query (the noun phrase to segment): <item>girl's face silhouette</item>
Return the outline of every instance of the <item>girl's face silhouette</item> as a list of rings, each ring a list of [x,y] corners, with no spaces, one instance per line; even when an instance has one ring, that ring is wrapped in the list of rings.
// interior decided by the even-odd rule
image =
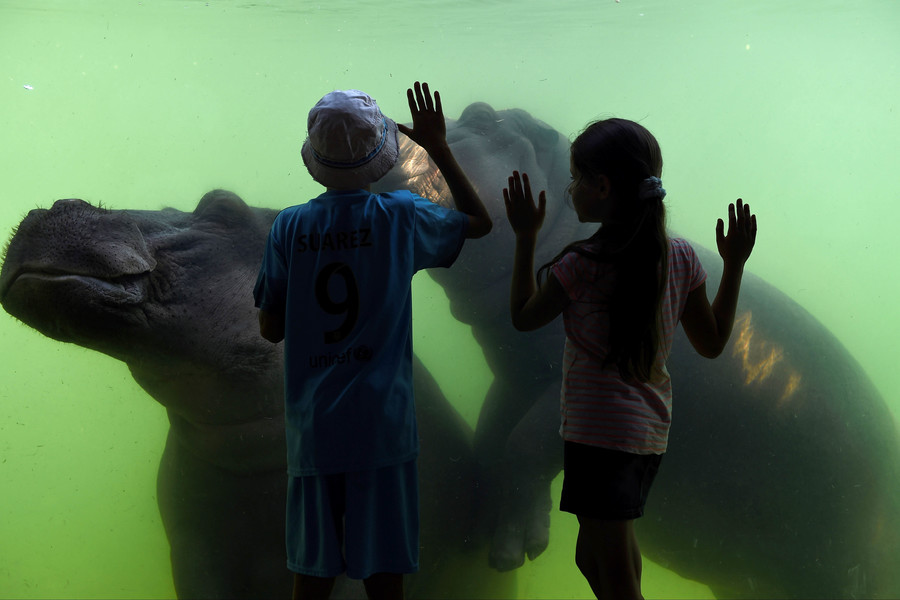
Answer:
[[[609,179],[604,175],[582,175],[570,162],[570,172],[573,179],[569,189],[571,195],[573,206],[581,222],[609,223],[613,214],[613,200],[610,193]]]

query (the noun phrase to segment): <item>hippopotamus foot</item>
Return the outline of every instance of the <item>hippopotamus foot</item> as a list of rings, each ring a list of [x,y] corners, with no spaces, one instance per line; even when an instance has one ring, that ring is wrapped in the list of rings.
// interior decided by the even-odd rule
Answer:
[[[491,387],[480,417],[476,437],[476,452],[480,463],[479,484],[481,497],[478,530],[490,540],[489,565],[496,570],[507,571],[523,566],[526,555],[532,561],[548,547],[551,504],[550,485],[562,467],[562,442],[555,427],[546,425],[558,420],[558,382],[502,380],[498,378]],[[525,398],[526,391],[536,400],[511,423],[502,418],[509,410],[491,411],[489,407]]]
[[[509,490],[502,502],[504,510],[498,514],[489,555],[489,565],[500,572],[516,569],[522,566],[526,555],[532,561],[548,547],[551,501],[549,483],[539,482],[522,485]]]

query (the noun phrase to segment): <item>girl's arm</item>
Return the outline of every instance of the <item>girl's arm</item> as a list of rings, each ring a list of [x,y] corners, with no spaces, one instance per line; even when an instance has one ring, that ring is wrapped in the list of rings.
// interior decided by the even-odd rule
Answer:
[[[544,191],[540,191],[538,206],[534,204],[527,173],[520,177],[519,172],[515,171],[509,179],[509,188],[504,188],[503,193],[507,214],[516,238],[516,244],[511,286],[510,305],[513,326],[520,331],[529,331],[542,327],[556,318],[569,303],[569,298],[552,272],[545,283],[538,289],[535,278],[534,257],[537,234],[542,225],[545,214],[546,196]]]
[[[688,296],[681,322],[689,340],[698,353],[707,358],[715,358],[722,352],[730,337],[732,331],[743,272],[744,264],[751,254],[755,241],[757,230],[756,216],[751,214],[750,207],[737,199],[737,211],[734,204],[729,204],[729,215],[728,234],[724,234],[724,222],[719,218],[716,229],[718,249],[724,263],[722,275],[717,294],[711,306],[708,300],[705,283],[691,292]]]

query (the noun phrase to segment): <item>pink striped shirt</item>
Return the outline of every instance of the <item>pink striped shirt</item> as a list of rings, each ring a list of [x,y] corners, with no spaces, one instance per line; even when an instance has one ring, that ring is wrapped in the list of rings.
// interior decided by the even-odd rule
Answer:
[[[657,354],[651,382],[625,382],[614,365],[603,367],[602,363],[607,353],[609,323],[608,302],[615,281],[612,265],[594,260],[573,251],[567,254],[550,268],[572,301],[564,312],[566,339],[563,361],[563,381],[561,397],[561,435],[565,440],[638,454],[662,454],[666,450],[672,412],[672,394],[670,378],[665,363],[671,349],[674,331],[683,312],[688,294],[706,280],[706,274],[695,252],[686,240],[670,239],[667,288],[663,298],[661,346]]]

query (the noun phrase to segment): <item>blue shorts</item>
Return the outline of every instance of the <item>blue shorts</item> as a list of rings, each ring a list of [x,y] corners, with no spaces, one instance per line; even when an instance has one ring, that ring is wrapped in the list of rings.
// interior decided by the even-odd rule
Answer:
[[[647,498],[663,455],[640,455],[567,441],[564,445],[564,479],[560,502],[560,510],[585,517],[606,520],[631,520],[642,516]]]
[[[286,542],[288,569],[296,573],[319,577],[335,577],[345,572],[352,579],[365,579],[376,573],[411,573],[418,570],[419,532],[419,505],[416,460],[374,470],[288,478]]]

